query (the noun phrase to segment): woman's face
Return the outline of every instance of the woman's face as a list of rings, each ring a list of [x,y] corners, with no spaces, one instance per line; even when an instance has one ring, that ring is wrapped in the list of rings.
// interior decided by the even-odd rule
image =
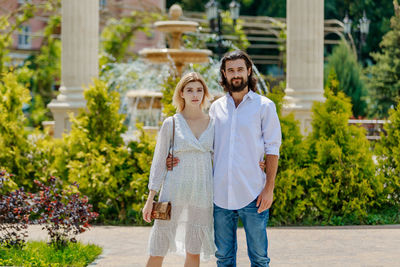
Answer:
[[[192,82],[190,82],[184,87],[182,93],[181,91],[181,96],[184,100],[185,102],[185,106],[188,106],[199,107],[202,102],[204,95],[204,90],[203,86],[200,82],[196,81]]]

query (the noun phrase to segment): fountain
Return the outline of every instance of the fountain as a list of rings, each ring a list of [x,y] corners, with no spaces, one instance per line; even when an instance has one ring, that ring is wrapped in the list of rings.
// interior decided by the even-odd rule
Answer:
[[[147,48],[140,50],[139,55],[144,59],[153,63],[169,63],[173,65],[172,69],[176,71],[175,75],[181,76],[183,67],[188,63],[205,63],[209,62],[209,58],[212,54],[211,50],[201,49],[182,49],[182,42],[181,38],[183,33],[196,31],[199,25],[197,22],[189,21],[182,21],[178,20],[182,14],[182,10],[180,6],[175,4],[170,7],[169,13],[171,20],[167,21],[159,21],[154,24],[156,30],[167,33],[167,39],[169,47],[160,49],[156,48]]]
[[[202,72],[195,63],[203,63],[208,66],[206,73],[202,73],[212,95],[216,98],[223,95],[224,93],[218,82],[219,78],[219,61],[211,59],[212,51],[205,49],[187,49],[183,48],[181,37],[183,33],[195,32],[198,26],[197,22],[177,20],[182,14],[182,10],[180,6],[175,4],[170,8],[169,12],[171,20],[167,21],[160,21],[153,24],[156,30],[167,33],[168,48],[144,48],[139,52],[140,58],[134,62],[128,63],[116,64],[112,67],[113,71],[108,73],[109,76],[104,78],[109,84],[113,84],[113,90],[121,90],[122,100],[122,112],[127,114],[126,124],[128,125],[128,131],[125,137],[130,137],[135,135],[137,121],[142,122],[146,131],[156,133],[162,120],[162,109],[161,100],[163,96],[161,90],[164,82],[170,75],[181,76],[186,64],[186,71],[195,71]],[[260,81],[259,88],[264,91],[268,90],[266,86],[255,66],[253,67]],[[239,49],[227,40],[225,46]]]
[[[159,21],[154,24],[156,30],[167,33],[167,40],[169,48],[145,48],[138,52],[142,59],[150,63],[165,64],[165,66],[153,67],[140,64],[140,70],[131,64],[130,67],[134,68],[136,72],[140,72],[141,84],[130,83],[132,90],[129,90],[124,97],[122,105],[127,115],[128,127],[128,137],[136,128],[134,122],[139,121],[144,124],[144,130],[156,133],[162,116],[161,107],[162,92],[155,90],[154,76],[155,80],[162,81],[169,75],[182,76],[183,66],[190,63],[210,63],[210,57],[213,53],[209,50],[203,49],[184,49],[182,46],[182,33],[195,32],[199,26],[197,22],[177,20],[182,14],[182,10],[179,5],[175,4],[170,8],[169,13],[171,20],[167,21]],[[151,76],[154,80],[147,79],[146,76]],[[168,65],[169,72],[164,71]],[[188,65],[191,70],[192,64]],[[153,69],[162,69],[155,71]],[[147,88],[143,88],[144,84]]]

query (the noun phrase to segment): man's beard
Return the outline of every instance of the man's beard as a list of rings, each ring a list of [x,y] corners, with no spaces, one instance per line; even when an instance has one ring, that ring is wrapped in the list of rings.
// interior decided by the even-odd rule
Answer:
[[[232,92],[241,92],[247,85],[248,87],[248,80],[244,81],[242,77],[238,78],[235,78],[230,80],[232,81],[228,82],[229,87],[229,91]],[[242,82],[238,85],[234,85],[233,80],[237,80],[240,79],[241,81]]]

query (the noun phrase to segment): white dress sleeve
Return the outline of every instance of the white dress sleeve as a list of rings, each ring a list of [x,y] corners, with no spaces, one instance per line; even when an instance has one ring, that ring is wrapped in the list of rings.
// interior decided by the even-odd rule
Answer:
[[[167,172],[166,161],[169,151],[171,143],[172,135],[172,117],[167,117],[169,118],[165,119],[158,134],[158,136],[150,171],[149,183],[148,188],[157,192],[159,191],[165,179]]]

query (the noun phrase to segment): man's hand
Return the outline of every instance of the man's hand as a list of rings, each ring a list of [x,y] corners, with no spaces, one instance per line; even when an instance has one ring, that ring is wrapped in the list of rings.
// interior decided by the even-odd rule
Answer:
[[[266,183],[263,189],[257,199],[258,214],[270,208],[272,204],[273,200],[273,194],[275,182],[276,172],[277,174],[278,162],[278,156],[276,155],[271,155],[267,154],[265,162],[266,180],[267,178]],[[260,166],[261,168],[261,163]]]
[[[172,162],[172,155],[170,154],[168,154],[168,156],[166,160],[166,162],[167,170],[170,171],[172,170],[172,163],[173,161],[173,166],[175,167],[177,166],[179,162],[179,158],[175,157],[174,157]]]
[[[273,200],[273,191],[266,190],[265,187],[260,194],[257,199],[257,203],[256,205],[258,208],[257,212],[260,213],[270,208],[272,204]]]

